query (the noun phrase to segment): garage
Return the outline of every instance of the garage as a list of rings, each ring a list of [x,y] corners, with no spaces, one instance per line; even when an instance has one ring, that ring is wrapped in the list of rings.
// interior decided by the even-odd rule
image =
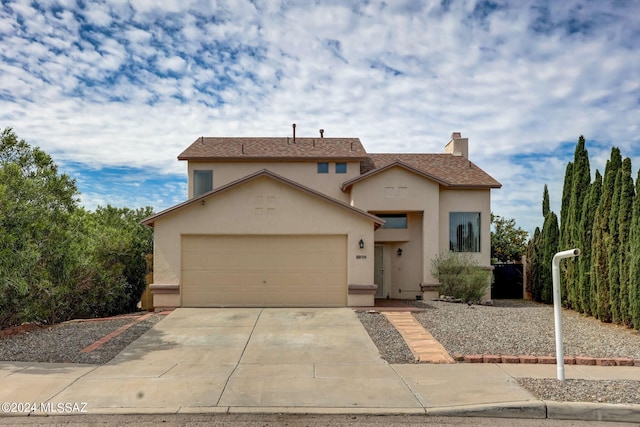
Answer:
[[[181,302],[183,307],[218,307],[223,306],[268,307],[307,306],[338,307],[347,305],[347,235],[182,235],[182,269]]]

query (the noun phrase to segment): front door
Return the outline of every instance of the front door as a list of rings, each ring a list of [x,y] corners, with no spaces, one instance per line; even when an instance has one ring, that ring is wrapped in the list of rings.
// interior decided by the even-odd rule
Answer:
[[[378,286],[376,291],[375,298],[384,298],[384,285],[383,287],[384,279],[384,264],[383,260],[384,246],[382,245],[375,245],[374,260],[374,267],[375,271],[374,276],[374,283]]]

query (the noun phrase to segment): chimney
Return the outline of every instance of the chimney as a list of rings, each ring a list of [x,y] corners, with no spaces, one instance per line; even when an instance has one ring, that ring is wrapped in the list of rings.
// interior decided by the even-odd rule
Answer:
[[[460,132],[453,132],[451,135],[451,139],[445,147],[445,153],[451,154],[455,156],[460,156],[468,159],[468,138],[462,138]]]
[[[320,129],[319,131],[320,135],[320,138],[323,138],[324,136],[324,129]]]
[[[292,124],[293,132],[293,143],[296,143],[295,139],[296,137],[296,124],[294,124],[296,123]]]

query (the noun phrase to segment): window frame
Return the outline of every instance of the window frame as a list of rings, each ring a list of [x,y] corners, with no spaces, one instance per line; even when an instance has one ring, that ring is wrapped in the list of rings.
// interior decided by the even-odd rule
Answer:
[[[329,172],[329,163],[327,162],[318,162],[317,165],[317,173],[320,174],[328,174]]]
[[[389,214],[377,214],[375,215],[382,219],[386,221],[380,228],[381,229],[397,230],[402,229],[408,229],[408,217],[406,213],[391,213]],[[400,220],[404,219],[404,221]],[[393,221],[398,220],[400,221]]]
[[[482,230],[481,226],[482,222],[481,212],[477,211],[453,211],[449,213],[449,248],[451,252],[468,253],[477,253],[481,252]],[[474,232],[474,226],[478,230]],[[471,217],[473,214],[474,218]]]
[[[193,190],[194,198],[213,190],[213,170],[208,169],[204,170],[198,169],[193,171]],[[202,185],[201,179],[208,179],[208,185]],[[198,191],[202,187],[207,187],[210,189],[203,191]]]
[[[335,165],[335,173],[338,174],[346,174],[347,172],[347,163],[345,162],[336,162]],[[343,170],[342,167],[339,171],[339,166],[343,167]]]

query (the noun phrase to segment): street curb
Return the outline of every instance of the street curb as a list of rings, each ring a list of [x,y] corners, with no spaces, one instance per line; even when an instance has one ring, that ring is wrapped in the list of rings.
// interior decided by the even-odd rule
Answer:
[[[548,419],[576,420],[587,421],[628,422],[626,423],[640,423],[640,405],[636,404],[613,404],[582,402],[567,402],[545,401]]]
[[[547,411],[545,403],[536,399],[535,401],[526,401],[505,403],[481,404],[458,406],[427,408],[426,412],[428,416],[457,417],[477,417],[502,418],[546,419],[547,415]]]
[[[65,415],[70,418],[86,415],[158,415],[183,414],[238,414],[335,415],[420,415],[432,417],[473,417],[494,418],[541,419],[636,423],[640,423],[640,404],[615,404],[576,402],[564,402],[532,400],[515,402],[435,407],[403,407],[391,408],[369,407],[310,407],[306,406],[294,407],[232,407],[226,406],[196,407],[102,408],[90,411],[86,414]],[[34,413],[0,414],[0,419],[14,417],[47,417],[52,414]]]

